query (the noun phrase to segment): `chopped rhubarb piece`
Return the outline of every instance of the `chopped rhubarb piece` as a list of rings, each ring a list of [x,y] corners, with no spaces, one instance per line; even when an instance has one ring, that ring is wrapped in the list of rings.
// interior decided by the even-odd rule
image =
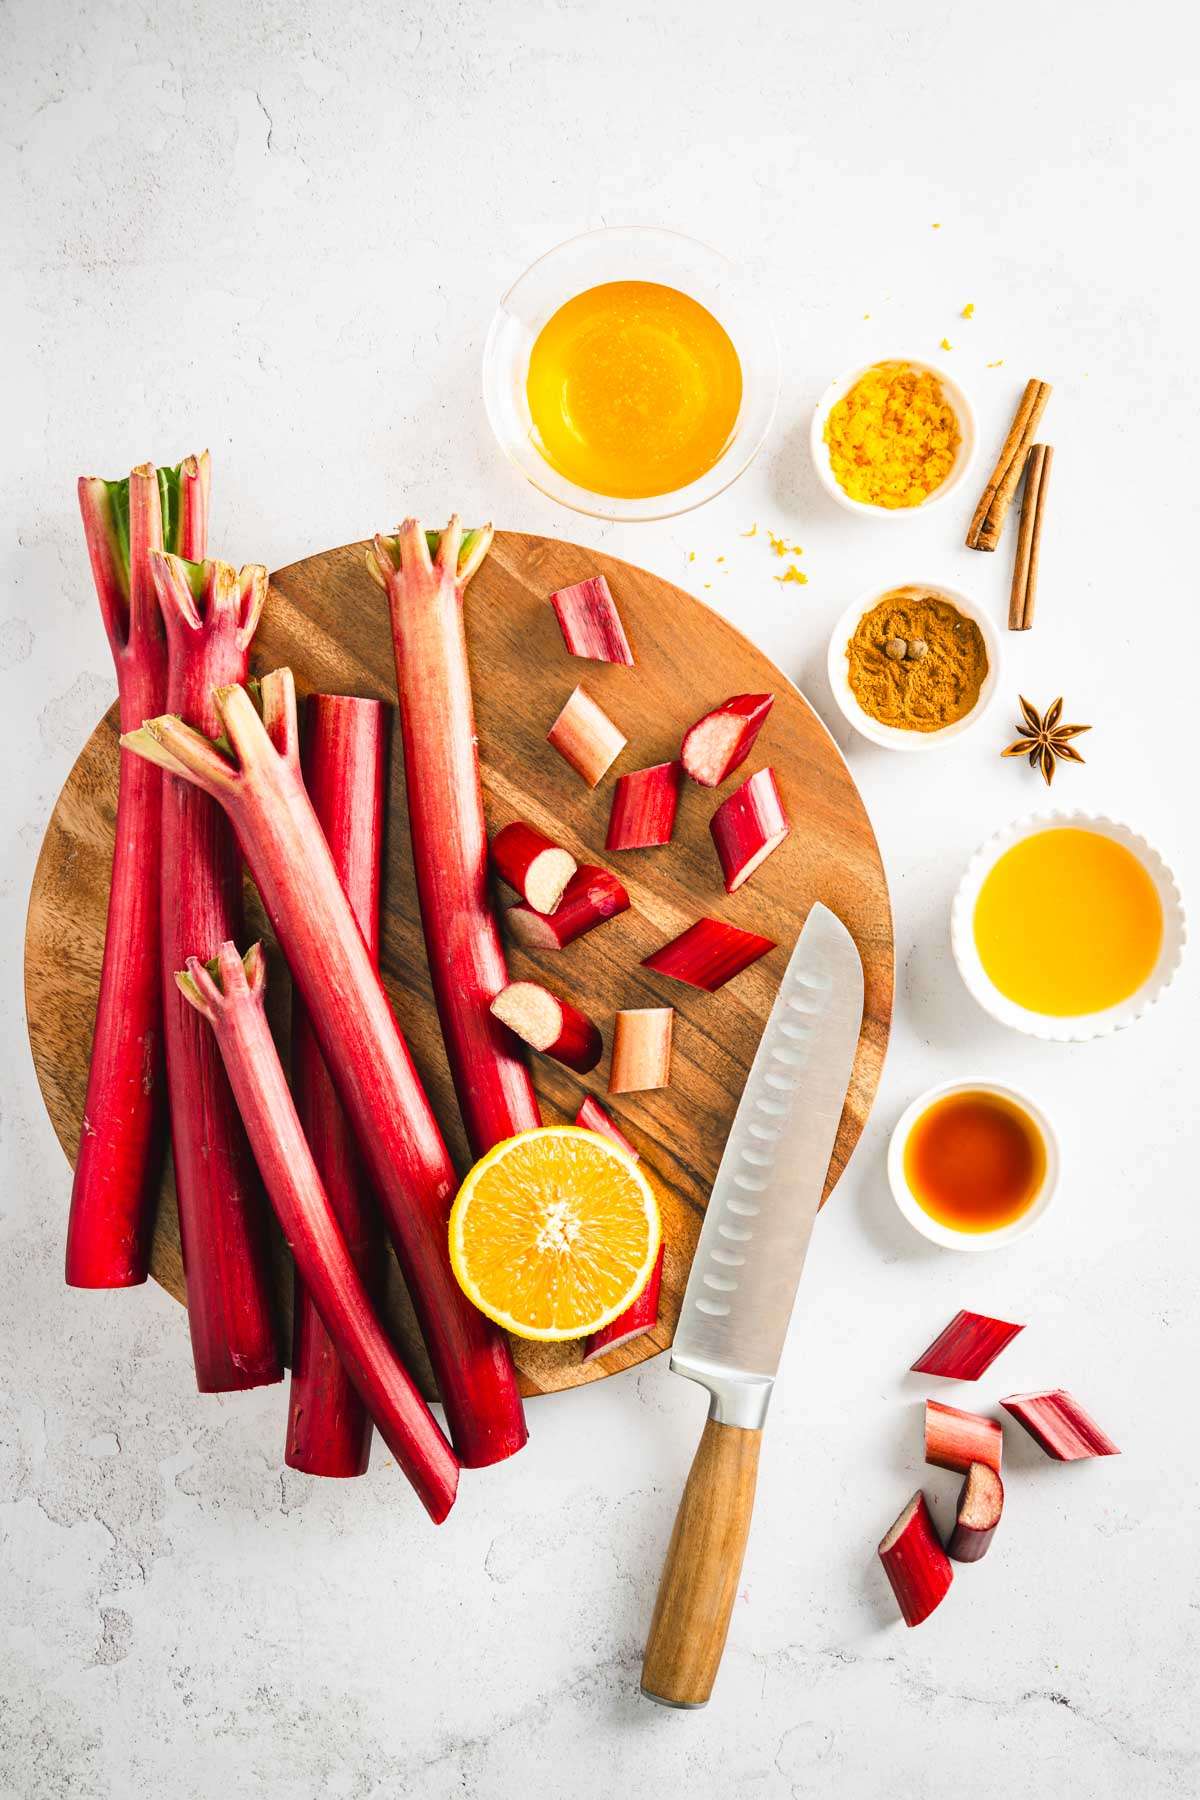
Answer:
[[[1047,1455],[1056,1460],[1069,1461],[1120,1454],[1119,1448],[1100,1428],[1066,1390],[1059,1389],[1013,1395],[1001,1400],[1000,1404],[1029,1432]]]
[[[658,1255],[650,1278],[643,1290],[625,1311],[608,1325],[586,1339],[582,1359],[584,1363],[590,1362],[634,1339],[643,1336],[657,1325],[665,1245],[660,1243]]]
[[[952,1567],[938,1537],[923,1492],[918,1490],[877,1547],[879,1557],[891,1585],[906,1624],[914,1628],[930,1615],[944,1598],[953,1578]]]
[[[635,1161],[639,1160],[638,1153],[607,1112],[590,1093],[580,1105],[574,1122],[577,1126],[599,1133],[622,1149]]]
[[[525,1043],[580,1073],[587,1073],[596,1066],[602,1053],[602,1037],[596,1025],[576,1007],[533,982],[519,981],[507,985],[491,1002],[491,1012]]]
[[[947,1546],[948,1555],[958,1562],[973,1562],[981,1559],[988,1549],[1001,1517],[1003,1506],[1003,1486],[998,1472],[987,1464],[974,1462],[969,1467],[958,1501],[956,1523]]]
[[[611,852],[665,845],[670,842],[674,826],[680,779],[680,764],[671,761],[621,775],[615,785],[605,848]]]
[[[965,1473],[973,1462],[982,1463],[1000,1473],[1003,1437],[1001,1423],[992,1419],[927,1400],[925,1404],[925,1458],[930,1464]]]
[[[603,662],[633,666],[634,660],[619,614],[605,578],[598,575],[559,590],[550,597],[568,652],[575,656]]]
[[[609,871],[596,865],[582,865],[568,884],[552,914],[544,916],[525,901],[509,908],[504,916],[514,938],[525,947],[558,951],[605,921],[627,910],[630,904],[628,894],[619,879]]]
[[[280,668],[261,677],[258,705],[244,686],[218,691],[216,702],[228,754],[171,715],[148,720],[121,739],[124,749],[194,783],[219,801],[230,818],[372,1178],[419,1323],[461,1462],[482,1467],[517,1452],[527,1435],[511,1354],[502,1333],[469,1303],[451,1269],[446,1225],[459,1179],[302,780],[294,684],[291,672]]]
[[[610,1093],[638,1092],[664,1088],[669,1085],[674,1013],[672,1007],[622,1010],[615,1017],[608,1089]]]
[[[961,1309],[911,1368],[916,1372],[967,1381],[977,1380],[1024,1327]]]
[[[541,832],[519,820],[502,828],[491,842],[492,861],[497,873],[537,914],[550,914],[554,912],[577,868],[574,858]]]
[[[731,697],[691,726],[683,739],[681,757],[683,769],[690,778],[707,787],[718,787],[748,758],[773,703],[773,694],[748,694]]]
[[[147,1277],[165,1134],[166,1092],[163,1076],[163,977],[160,957],[162,780],[159,771],[134,756],[122,755],[103,958],[67,1233],[65,1275],[68,1286],[110,1289],[143,1283]],[[167,470],[141,464],[124,480],[81,477],[78,495],[93,578],[117,677],[122,732],[131,731],[167,704],[167,652],[149,559],[150,550],[165,547],[193,560],[205,554],[210,462],[206,453]]]
[[[752,775],[717,808],[710,821],[710,829],[724,875],[726,892],[731,894],[740,888],[788,834],[790,829],[772,770],[765,767]]]
[[[581,777],[589,788],[595,788],[624,748],[628,740],[580,684],[573,690],[547,735],[547,740]]]
[[[773,940],[741,929],[725,922],[705,917],[643,960],[642,966],[705,991],[714,992],[777,946]]]
[[[435,1522],[444,1520],[455,1499],[459,1465],[428,1406],[379,1322],[323,1185],[300,1124],[264,1011],[265,961],[260,945],[254,945],[243,960],[231,942],[220,947],[211,972],[194,956],[176,977],[181,993],[211,1025],[267,1191],[301,1277],[344,1364],[383,1437]]]
[[[301,766],[315,811],[372,960],[379,960],[379,907],[387,770],[388,709],[379,700],[314,693],[307,702]],[[365,1474],[370,1457],[371,1420],[299,1275],[294,1281],[292,1363],[285,1459],[288,1466],[315,1476],[343,1479]],[[366,1171],[300,996],[293,994],[291,1071],[294,1101],[302,1129],[349,1252],[369,1294],[377,1280],[380,1233]]]
[[[477,1159],[503,1140],[541,1123],[527,1064],[490,1013],[490,1001],[509,978],[486,877],[488,852],[464,619],[465,588],[489,551],[493,535],[491,525],[465,533],[454,515],[431,553],[422,526],[409,518],[394,538],[375,537],[370,570],[389,598],[414,873],[431,982],[455,1093],[472,1152]]]

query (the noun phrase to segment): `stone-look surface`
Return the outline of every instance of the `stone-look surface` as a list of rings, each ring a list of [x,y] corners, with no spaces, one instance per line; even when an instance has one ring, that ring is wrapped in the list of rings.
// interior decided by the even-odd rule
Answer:
[[[5,351],[0,640],[9,771],[3,786],[3,1181],[0,1187],[0,1793],[8,1800],[211,1800],[212,1795],[499,1800],[540,1792],[1009,1800],[1015,1792],[1182,1800],[1200,1787],[1195,1697],[1200,1591],[1180,1544],[1198,1512],[1194,974],[1133,1031],[1089,1046],[1038,1046],[975,1011],[947,957],[946,910],[963,859],[988,832],[1046,799],[1030,771],[998,760],[1018,689],[1096,725],[1054,799],[1124,816],[1162,844],[1194,896],[1195,423],[1188,210],[1198,131],[1185,76],[1199,46],[1193,18],[1154,0],[1116,29],[1080,2],[1012,6],[1002,20],[924,0],[894,15],[875,5],[543,4],[231,4],[166,9],[14,3],[0,14],[0,303]],[[18,947],[38,836],[74,753],[114,690],[74,509],[73,477],[203,446],[215,452],[213,547],[275,566],[420,510],[584,536],[682,581],[745,626],[830,717],[871,806],[894,883],[900,973],[892,1053],[875,1117],[816,1239],[763,1457],[758,1506],[725,1668],[706,1714],[667,1715],[635,1698],[640,1649],[675,1501],[700,1428],[704,1401],[663,1367],[533,1407],[527,1453],[465,1483],[452,1521],[434,1534],[390,1467],[341,1488],[280,1472],[284,1394],[198,1399],[180,1312],[154,1288],[112,1297],[66,1292],[60,1274],[68,1174],[42,1111],[23,1042]],[[786,369],[777,428],[754,470],[702,515],[621,530],[563,515],[521,485],[492,448],[478,403],[479,352],[496,295],[539,251],[602,222],[664,222],[755,257],[774,299]],[[822,666],[830,624],[855,593],[915,578],[960,582],[1005,614],[1011,545],[986,558],[959,548],[973,499],[895,526],[851,520],[821,495],[806,460],[807,416],[827,378],[896,352],[945,358],[979,406],[982,475],[1027,374],[1056,383],[1043,435],[1058,448],[1034,634],[1010,639],[999,713],[956,749],[914,762],[853,742],[834,716]],[[915,1634],[897,1622],[873,1545],[920,1480],[945,1528],[957,1478],[921,1467],[920,1402],[931,1384],[903,1370],[961,1304],[1031,1323],[976,1389],[936,1388],[968,1406],[1036,1385],[1069,1385],[1123,1447],[1123,1457],[1063,1469],[1008,1431],[1006,1519],[985,1565],[960,1569],[944,1608]],[[1068,1168],[1060,1200],[1036,1236],[1004,1255],[968,1259],[928,1247],[894,1213],[882,1173],[887,1129],[918,1088],[968,1069],[1031,1086],[1061,1128]],[[767,526],[802,544],[809,586],[777,585]]]

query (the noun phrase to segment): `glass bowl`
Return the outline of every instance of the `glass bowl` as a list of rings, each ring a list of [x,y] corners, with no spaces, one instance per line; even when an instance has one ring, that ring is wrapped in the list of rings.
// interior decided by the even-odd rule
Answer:
[[[490,424],[502,451],[531,484],[552,499],[576,511],[609,520],[643,521],[670,517],[695,508],[719,494],[742,474],[762,445],[775,413],[779,388],[779,352],[773,324],[750,271],[707,245],[669,230],[625,226],[592,231],[566,241],[539,258],[504,294],[488,332],[483,359],[483,396]],[[569,480],[544,459],[533,440],[526,381],[531,348],[544,325],[565,302],[593,286],[621,280],[651,281],[676,288],[705,306],[723,326],[737,350],[743,377],[742,403],[728,445],[711,469],[687,486],[659,495],[628,499],[593,493]]]

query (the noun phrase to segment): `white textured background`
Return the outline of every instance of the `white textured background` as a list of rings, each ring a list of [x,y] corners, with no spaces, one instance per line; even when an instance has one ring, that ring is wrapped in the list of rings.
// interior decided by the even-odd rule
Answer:
[[[1197,1792],[1197,1455],[1196,985],[1189,977],[1133,1032],[1086,1047],[1042,1047],[1006,1033],[973,1008],[948,960],[945,910],[964,858],[989,831],[1043,801],[1035,776],[997,758],[1018,688],[1096,726],[1056,790],[1063,802],[1121,814],[1160,843],[1195,896],[1197,471],[1194,248],[1198,37],[1192,9],[1175,4],[762,3],[497,4],[180,0],[169,7],[9,0],[0,13],[1,668],[3,672],[3,1183],[0,1192],[0,1793],[15,1800],[334,1796],[484,1800],[666,1794],[1008,1800],[1011,1795],[1186,1796]],[[507,1468],[467,1480],[451,1523],[434,1534],[390,1466],[343,1487],[280,1474],[281,1392],[225,1401],[195,1397],[182,1315],[160,1292],[73,1294],[60,1281],[68,1172],[41,1108],[24,1042],[18,960],[28,884],[43,824],[74,756],[115,690],[74,509],[74,476],[212,446],[215,550],[276,565],[424,510],[576,535],[687,583],[745,627],[831,716],[821,664],[832,618],[859,590],[915,578],[957,580],[1004,611],[1010,545],[990,559],[958,548],[969,505],[895,531],[849,520],[817,492],[803,445],[812,401],[833,374],[876,355],[935,355],[941,337],[979,407],[986,460],[1028,374],[1056,383],[1044,434],[1058,446],[1037,631],[1009,641],[1004,710],[968,744],[918,763],[848,745],[894,880],[899,968],[895,1035],[879,1105],[843,1188],[819,1226],[765,1452],[756,1524],[717,1700],[704,1715],[669,1715],[635,1699],[639,1654],[663,1545],[704,1402],[659,1365],[531,1409],[532,1445]],[[786,374],[777,429],[751,474],[703,513],[672,523],[614,530],[555,513],[493,451],[477,396],[481,345],[497,294],[545,247],[600,222],[669,223],[757,260],[778,318]],[[873,1557],[874,1541],[924,1474],[913,1356],[962,1303],[1031,1322],[976,1395],[1069,1384],[1124,1447],[1121,1459],[1060,1468],[1011,1432],[1007,1514],[993,1551],[918,1633],[900,1626]],[[1007,1254],[968,1259],[924,1246],[891,1210],[881,1160],[889,1124],[920,1086],[967,1069],[1028,1084],[1061,1124],[1068,1170],[1060,1202],[1038,1236]],[[761,527],[803,542],[809,587],[778,587]],[[956,1478],[927,1472],[943,1521]]]

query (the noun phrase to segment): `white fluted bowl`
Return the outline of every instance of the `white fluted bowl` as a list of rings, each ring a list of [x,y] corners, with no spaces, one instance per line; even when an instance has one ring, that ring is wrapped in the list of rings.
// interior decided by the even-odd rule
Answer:
[[[1159,852],[1123,822],[1079,811],[1032,814],[1007,826],[987,840],[970,861],[959,884],[951,909],[951,942],[954,959],[969,991],[984,1009],[999,1022],[1028,1035],[1048,1041],[1081,1042],[1103,1036],[1134,1023],[1162,997],[1180,967],[1187,936],[1186,914],[1176,877]],[[1121,844],[1137,857],[1155,886],[1163,913],[1163,939],[1153,971],[1137,990],[1120,1003],[1097,1012],[1065,1017],[1039,1013],[1019,1005],[1001,992],[986,973],[975,942],[974,915],[982,884],[1001,856],[1020,841],[1054,827],[1091,831]]]

